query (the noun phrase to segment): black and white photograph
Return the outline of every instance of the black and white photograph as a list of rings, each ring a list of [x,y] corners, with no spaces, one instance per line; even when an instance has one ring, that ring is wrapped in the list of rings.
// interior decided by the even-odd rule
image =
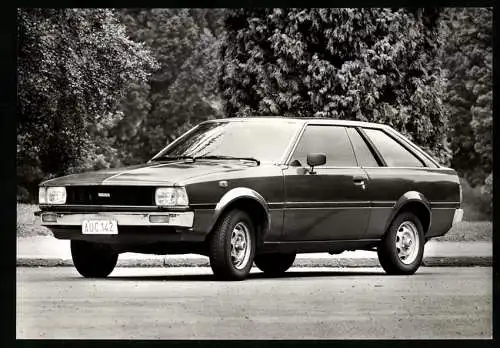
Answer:
[[[493,339],[493,7],[358,7],[354,8],[18,8],[16,22],[16,209],[15,330],[17,339],[224,340]]]

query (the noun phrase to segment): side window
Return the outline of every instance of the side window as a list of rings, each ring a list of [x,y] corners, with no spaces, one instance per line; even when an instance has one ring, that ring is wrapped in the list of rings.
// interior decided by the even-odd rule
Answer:
[[[323,126],[309,125],[305,130],[295,150],[292,160],[298,160],[302,166],[307,166],[307,153],[326,153],[326,162],[325,166],[357,166],[353,150],[345,128],[338,126]]]
[[[384,132],[380,130],[366,128],[364,130],[384,159],[388,166],[399,167],[422,167],[424,166],[422,162],[410,152],[401,145],[395,140]]]
[[[359,133],[355,128],[349,127],[347,129],[348,134],[353,146],[357,161],[360,166],[367,167],[375,167],[380,166],[366,143]]]

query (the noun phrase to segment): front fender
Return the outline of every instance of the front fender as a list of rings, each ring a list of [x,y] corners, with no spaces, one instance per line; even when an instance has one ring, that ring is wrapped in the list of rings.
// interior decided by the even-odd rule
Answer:
[[[264,210],[267,217],[267,221],[265,225],[266,231],[263,231],[267,233],[270,225],[271,218],[268,205],[265,199],[259,193],[252,189],[244,187],[238,187],[231,190],[225,193],[217,204],[214,213],[210,222],[208,231],[211,231],[215,225],[221,215],[225,210],[229,206],[234,202],[241,199],[251,199],[257,202]]]
[[[424,195],[419,192],[415,191],[408,191],[399,198],[395,204],[393,208],[390,216],[385,225],[384,231],[386,231],[396,216],[401,210],[406,205],[411,202],[415,202],[419,203],[423,205],[431,218],[431,213],[430,203]],[[429,231],[431,219],[429,219],[429,225],[427,229]]]

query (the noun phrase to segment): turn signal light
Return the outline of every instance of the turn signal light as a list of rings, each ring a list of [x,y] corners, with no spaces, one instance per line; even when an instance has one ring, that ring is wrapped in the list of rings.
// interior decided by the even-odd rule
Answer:
[[[169,223],[170,221],[170,216],[168,215],[150,215],[149,217],[149,221],[152,223]]]
[[[57,214],[47,213],[42,215],[42,222],[57,222]]]

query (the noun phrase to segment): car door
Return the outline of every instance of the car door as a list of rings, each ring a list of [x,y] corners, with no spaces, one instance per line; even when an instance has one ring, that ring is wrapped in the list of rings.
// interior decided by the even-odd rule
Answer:
[[[358,166],[347,132],[346,128],[341,126],[308,124],[305,129],[292,153],[289,161],[290,165],[283,169],[285,194],[284,219],[284,241],[316,241],[339,240],[353,240],[363,237],[369,218],[369,201],[365,193],[368,178],[363,169]],[[308,172],[307,157],[308,153],[324,153],[326,157],[326,164],[314,168],[315,175]]]

